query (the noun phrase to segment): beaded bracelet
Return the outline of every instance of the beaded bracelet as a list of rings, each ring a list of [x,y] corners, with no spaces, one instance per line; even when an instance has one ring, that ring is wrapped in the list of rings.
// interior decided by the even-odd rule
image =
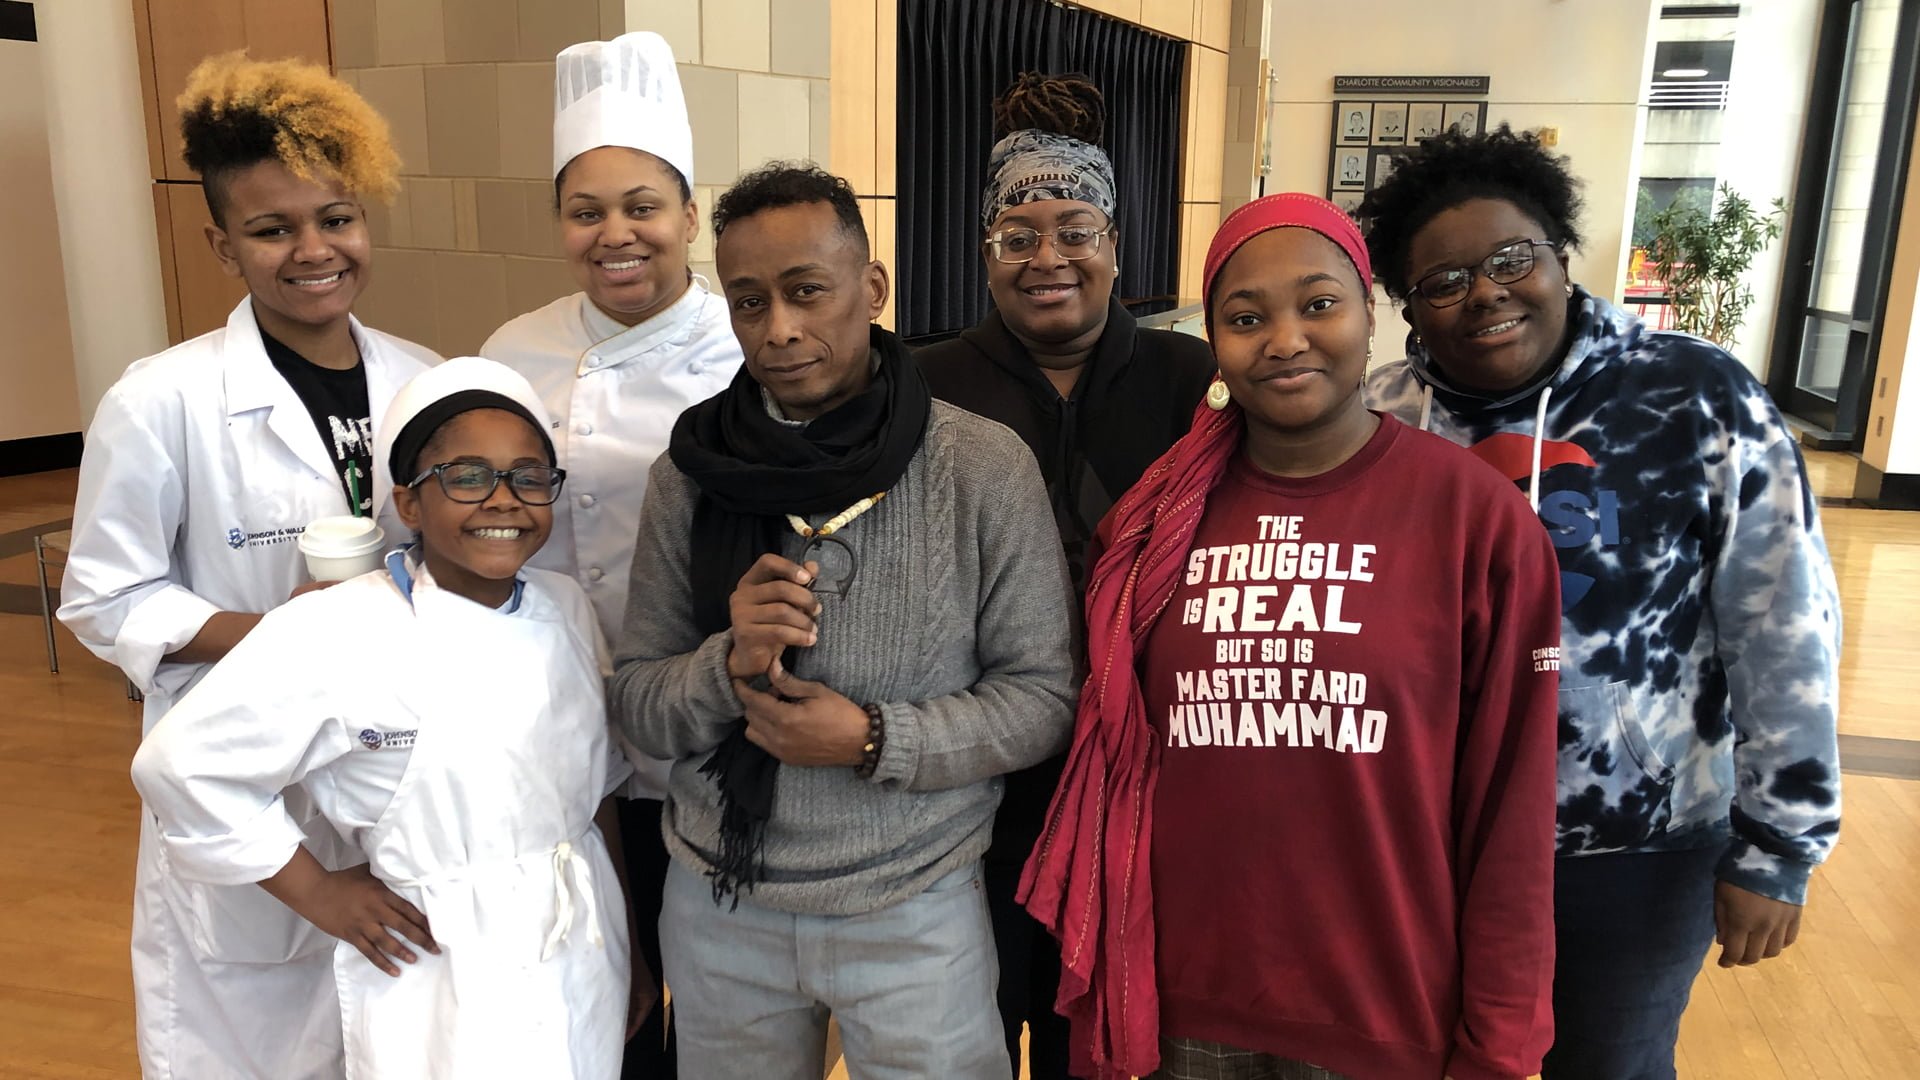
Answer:
[[[879,760],[885,744],[885,725],[883,712],[879,706],[874,704],[863,705],[869,723],[867,739],[863,746],[863,760],[855,769],[855,776],[867,780],[873,776],[879,764]]]

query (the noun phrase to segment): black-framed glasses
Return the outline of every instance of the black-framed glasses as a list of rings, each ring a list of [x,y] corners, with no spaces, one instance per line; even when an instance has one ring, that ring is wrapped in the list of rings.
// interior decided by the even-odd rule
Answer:
[[[1557,245],[1544,241],[1528,239],[1506,244],[1482,260],[1477,266],[1461,267],[1436,271],[1421,278],[1410,292],[1419,295],[1431,308],[1445,308],[1459,303],[1469,294],[1475,274],[1479,274],[1498,284],[1510,284],[1526,278],[1533,272],[1536,262],[1534,248],[1543,247],[1558,250]]]
[[[1043,232],[1023,227],[1001,229],[991,234],[986,242],[994,258],[1001,263],[1023,264],[1031,261],[1039,251],[1041,238],[1050,237],[1058,257],[1070,261],[1080,261],[1091,257],[1099,251],[1103,238],[1113,231],[1114,225],[1099,230],[1090,225],[1066,225],[1050,232]]]
[[[451,501],[468,504],[482,503],[491,497],[502,479],[507,480],[509,491],[524,504],[538,506],[551,505],[558,497],[566,475],[565,469],[541,465],[524,465],[506,470],[496,470],[485,464],[473,462],[449,462],[431,466],[406,485],[410,489],[416,488],[430,477],[437,477],[441,490]]]

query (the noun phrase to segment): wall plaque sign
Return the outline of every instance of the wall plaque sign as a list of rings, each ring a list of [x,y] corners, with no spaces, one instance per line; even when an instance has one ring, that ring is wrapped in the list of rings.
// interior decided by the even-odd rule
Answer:
[[[1334,80],[1334,93],[1381,94],[1401,94],[1483,95],[1490,92],[1490,76],[1482,75],[1335,75]]]

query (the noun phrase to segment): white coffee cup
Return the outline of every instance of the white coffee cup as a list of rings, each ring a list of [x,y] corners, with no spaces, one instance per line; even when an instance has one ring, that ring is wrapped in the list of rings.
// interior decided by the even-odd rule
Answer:
[[[373,519],[353,516],[330,516],[313,520],[306,528],[297,543],[314,581],[342,581],[380,568],[385,538],[383,530]]]

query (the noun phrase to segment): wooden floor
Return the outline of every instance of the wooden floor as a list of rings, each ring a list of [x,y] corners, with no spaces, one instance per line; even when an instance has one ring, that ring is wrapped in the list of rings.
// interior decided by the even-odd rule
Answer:
[[[125,701],[121,677],[59,630],[61,674],[46,669],[29,531],[71,514],[71,472],[0,480],[0,1078],[7,1080],[98,1080],[136,1076],[126,938],[138,807],[126,770],[140,730],[137,707]],[[1704,969],[1683,1026],[1679,1073],[1685,1078],[1903,1080],[1920,1077],[1920,781],[1849,773],[1846,782],[1846,827],[1833,860],[1815,876],[1800,943],[1780,959],[1747,970]],[[1920,516],[1831,506],[1822,512],[1846,607],[1842,732],[1909,746],[1920,742],[1920,565]],[[1808,466],[1821,493],[1844,498],[1851,491],[1851,459],[1813,453]]]

